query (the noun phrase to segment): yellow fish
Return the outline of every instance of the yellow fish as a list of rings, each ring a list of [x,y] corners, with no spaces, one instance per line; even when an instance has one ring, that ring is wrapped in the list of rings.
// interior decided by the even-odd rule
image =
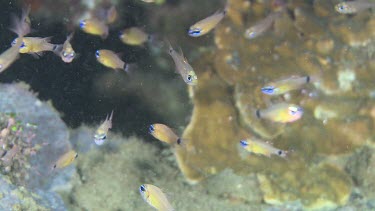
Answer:
[[[104,22],[94,18],[90,19],[80,20],[80,29],[89,34],[100,36],[103,39],[107,38],[109,31],[108,27]]]
[[[56,162],[53,167],[53,169],[59,169],[64,168],[68,166],[78,157],[78,153],[75,151],[71,149],[60,157]]]
[[[5,70],[19,58],[19,49],[23,42],[22,41],[22,37],[19,37],[18,41],[11,47],[5,51],[0,55],[0,72],[4,71]]]
[[[157,123],[149,126],[149,132],[152,136],[161,141],[167,143],[171,145],[181,145],[183,144],[183,140],[179,137],[167,126],[163,124],[159,124]]]
[[[102,145],[105,141],[107,137],[108,130],[112,128],[112,125],[113,111],[112,111],[110,116],[108,118],[108,114],[105,120],[99,127],[95,132],[94,136],[94,140],[97,145]]]
[[[354,14],[365,10],[371,8],[375,8],[375,2],[371,2],[367,0],[359,0],[355,1],[348,1],[339,3],[335,5],[335,10],[340,13],[343,14]]]
[[[125,70],[126,72],[128,71],[126,63],[120,59],[118,55],[112,51],[103,49],[95,51],[95,55],[96,57],[98,62],[107,67],[111,68],[115,70]]]
[[[61,58],[65,63],[70,63],[76,56],[76,54],[70,42],[73,37],[73,33],[71,33],[67,38],[63,45],[58,45],[58,46],[55,51]]]
[[[171,56],[175,63],[177,72],[181,75],[184,81],[189,85],[197,85],[198,82],[197,77],[197,76],[185,57],[184,56],[181,49],[180,48],[180,53],[178,53],[174,50],[169,42],[170,41],[165,40],[168,45],[168,52],[170,56]]]
[[[256,115],[258,118],[262,118],[267,119],[274,122],[284,123],[288,123],[296,121],[301,118],[304,112],[302,107],[299,106],[294,104],[280,103],[278,104],[272,105],[271,107],[264,109],[260,109],[256,110]]]
[[[51,37],[42,38],[40,37],[23,37],[22,39],[22,43],[19,49],[19,53],[26,53],[34,55],[42,56],[44,51],[54,51],[56,50],[58,45],[52,44],[50,43]],[[18,41],[19,38],[16,38],[13,42],[12,44],[15,45]]]
[[[151,38],[150,37],[150,36],[138,27],[129,27],[131,28],[124,29],[124,30],[120,32],[120,38],[123,43],[129,45],[133,45],[137,46],[142,45]]]
[[[269,157],[271,157],[271,155],[277,155],[277,156],[285,158],[287,155],[288,151],[282,150],[274,147],[266,142],[260,140],[254,139],[247,139],[245,140],[241,140],[240,143],[241,147],[242,147],[249,152],[259,155],[263,155]]]
[[[160,211],[174,211],[174,209],[168,200],[166,196],[162,191],[161,189],[153,185],[149,184],[144,184],[140,186],[139,190],[142,197],[149,205],[156,209]]]
[[[292,76],[292,77],[285,79],[269,83],[262,87],[261,90],[264,94],[271,95],[279,95],[284,94],[290,91],[299,89],[304,85],[311,82],[311,77],[309,76]]]
[[[261,35],[269,29],[277,18],[281,16],[282,12],[280,11],[271,13],[265,18],[255,23],[256,24],[252,26],[246,30],[244,34],[245,38],[249,39],[253,39]]]
[[[199,21],[190,27],[188,31],[188,35],[194,37],[198,37],[206,34],[216,27],[221,21],[225,16],[227,11],[227,7],[222,11],[218,11],[213,14],[210,16],[204,19]]]

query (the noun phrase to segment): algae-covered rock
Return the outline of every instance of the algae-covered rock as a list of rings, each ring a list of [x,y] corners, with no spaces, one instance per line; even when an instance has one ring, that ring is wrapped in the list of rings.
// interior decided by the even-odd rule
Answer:
[[[265,202],[274,205],[281,205],[285,203],[296,201],[300,201],[305,208],[313,210],[332,209],[346,204],[349,198],[351,191],[351,181],[350,177],[340,170],[333,166],[327,165],[320,165],[310,168],[300,169],[294,172],[287,171],[282,174],[277,175],[273,174],[258,174],[258,178]]]
[[[21,186],[17,186],[13,185],[8,177],[4,176],[0,176],[0,210],[34,210],[47,211],[51,210],[62,211],[66,209],[62,200],[57,194],[53,192],[49,192],[37,189],[32,192]]]
[[[194,186],[188,185],[178,170],[172,151],[168,149],[161,149],[134,137],[126,139],[114,134],[109,134],[106,144],[81,154],[77,162],[78,174],[72,182],[74,184],[72,192],[65,198],[71,210],[148,210],[152,209],[142,198],[139,192],[139,185],[147,183],[158,186],[165,192],[173,207],[177,210],[187,211],[192,210],[232,210],[245,211],[250,209],[259,210],[267,208],[269,206],[259,204],[261,197],[255,174],[244,177],[237,175],[230,170],[225,171],[221,174],[214,175],[203,182]],[[73,132],[74,137],[79,137],[83,143],[92,142],[91,134],[86,126]]]
[[[191,119],[183,134],[183,138],[189,141],[185,150],[177,150],[176,154],[179,166],[189,182],[195,183],[224,169],[230,168],[242,175],[257,173],[263,192],[263,200],[270,204],[299,203],[304,209],[330,209],[344,205],[348,202],[353,186],[351,179],[341,168],[325,164],[331,158],[341,160],[365,144],[373,140],[373,119],[370,115],[374,101],[372,95],[374,78],[373,64],[375,42],[371,27],[373,15],[365,13],[358,17],[345,17],[333,11],[332,3],[317,1],[311,4],[307,1],[286,1],[286,8],[270,29],[260,36],[249,40],[243,36],[245,30],[278,9],[268,4],[275,1],[255,1],[248,4],[242,0],[230,0],[229,4],[228,15],[215,29],[214,41],[217,48],[215,53],[205,53],[193,64],[199,79],[198,85],[190,90],[194,106]],[[255,114],[256,110],[280,102],[296,103],[304,108],[304,116],[299,120],[289,124],[277,124],[258,118]],[[238,144],[240,140],[251,135],[272,142],[276,147],[290,151],[287,160],[249,155],[245,158],[239,157]],[[290,77],[295,75],[309,75],[313,80],[300,89],[281,96],[271,97],[263,94],[259,89],[267,83]],[[361,33],[357,37],[346,33],[354,23],[358,23],[354,28]],[[237,9],[243,5],[251,11]]]
[[[2,99],[0,103],[0,111],[7,113],[15,113],[17,119],[25,124],[28,123],[35,125],[36,129],[32,130],[35,136],[32,140],[31,144],[35,145],[38,144],[43,146],[35,155],[31,157],[31,167],[28,181],[26,183],[28,187],[48,188],[51,178],[49,174],[55,161],[57,160],[59,155],[70,147],[69,134],[67,127],[60,117],[58,112],[48,103],[40,101],[35,94],[29,91],[29,87],[25,84],[19,83],[21,84],[0,84],[0,98]]]

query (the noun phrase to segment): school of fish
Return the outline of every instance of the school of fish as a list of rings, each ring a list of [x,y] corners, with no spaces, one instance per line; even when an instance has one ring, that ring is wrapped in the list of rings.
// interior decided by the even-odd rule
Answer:
[[[52,52],[59,56],[64,63],[71,63],[78,55],[71,44],[74,37],[74,32],[70,33],[63,44],[51,44],[51,37],[25,37],[31,33],[30,8],[27,7],[23,10],[20,18],[13,16],[10,28],[17,36],[11,43],[11,47],[3,52],[0,56],[0,73],[9,68],[16,60],[20,58],[20,54],[29,54],[39,58],[46,52]],[[283,101],[271,104],[266,108],[254,109],[254,114],[260,121],[264,119],[272,124],[288,124],[297,121],[303,117],[304,109],[299,105]],[[118,17],[118,10],[113,6],[108,9],[97,10],[93,15],[80,21],[77,27],[85,33],[105,39],[109,36],[109,25],[114,23]],[[264,84],[259,91],[272,98],[285,95],[290,92],[300,91],[309,84],[316,82],[319,78],[307,75],[297,76],[293,75]],[[179,47],[177,52],[169,41],[165,38],[166,53],[170,55],[175,65],[175,72],[179,74],[187,85],[195,87],[198,83],[198,76]],[[259,139],[255,137],[245,137],[239,143],[240,148],[256,156],[261,155],[270,159],[272,155],[287,159],[289,151],[276,148],[268,141]],[[155,185],[145,184],[139,186],[139,191],[144,201],[157,210],[168,211],[174,210],[165,193]],[[211,32],[227,15],[228,3],[224,8],[198,21],[190,26],[187,32],[188,36],[198,38]],[[185,141],[168,126],[160,123],[155,123],[148,126],[148,132],[156,139],[173,147],[183,147]],[[120,55],[110,49],[99,49],[92,53],[98,62],[106,68],[128,72],[128,63],[122,60]],[[149,43],[153,36],[145,32],[143,28],[133,26],[120,31],[118,38],[123,44],[141,47]],[[284,7],[277,11],[269,13],[264,19],[257,22],[241,34],[246,38],[255,42],[257,37],[261,36],[272,27],[273,23],[283,13]],[[334,8],[339,14],[354,14],[368,9],[375,8],[375,3],[367,0],[355,0],[338,3]],[[93,135],[94,143],[99,147],[108,141],[108,131],[112,128],[113,110],[99,126]],[[78,158],[78,153],[73,149],[68,149],[54,161],[52,170],[62,169],[72,164]],[[146,3],[162,4],[165,0],[139,0]]]

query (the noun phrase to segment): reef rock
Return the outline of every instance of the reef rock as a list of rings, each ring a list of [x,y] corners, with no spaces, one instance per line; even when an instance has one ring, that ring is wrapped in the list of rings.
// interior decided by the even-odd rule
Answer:
[[[250,40],[244,37],[245,30],[267,16],[271,12],[280,10],[265,3],[254,2],[249,6],[244,0],[229,0],[229,15],[216,27],[214,39],[217,49],[214,53],[206,53],[193,65],[197,73],[199,81],[197,86],[190,90],[194,106],[191,120],[183,134],[183,138],[188,140],[186,148],[177,150],[176,154],[179,166],[189,182],[195,183],[210,175],[229,167],[239,174],[257,173],[265,202],[275,204],[299,201],[304,208],[313,209],[326,209],[345,205],[349,199],[353,184],[350,177],[342,168],[326,164],[327,157],[335,157],[339,159],[350,154],[366,143],[373,141],[371,109],[374,102],[373,91],[371,83],[375,78],[372,59],[375,42],[374,37],[370,31],[373,18],[369,12],[357,18],[344,17],[331,9],[332,14],[327,13],[328,4],[321,2],[312,5],[305,1],[288,1],[287,8],[269,30],[260,36]],[[276,124],[256,117],[255,111],[275,103],[284,101],[301,105],[304,109],[304,115],[299,121],[288,124]],[[245,158],[241,157],[238,145],[240,140],[250,136],[255,136],[273,143],[276,147],[290,151],[287,159],[249,155]],[[308,75],[314,79],[300,90],[293,91],[283,96],[275,97],[266,96],[259,89],[268,82],[290,77],[294,75]],[[349,27],[356,22],[360,22],[361,37],[354,41],[347,38],[347,33],[340,28]],[[250,12],[234,8],[242,6],[250,7]]]

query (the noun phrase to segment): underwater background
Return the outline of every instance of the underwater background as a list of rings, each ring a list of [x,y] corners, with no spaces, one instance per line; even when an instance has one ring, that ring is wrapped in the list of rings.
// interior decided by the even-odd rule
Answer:
[[[0,22],[0,47],[2,53],[16,45],[11,41],[20,36],[11,31],[13,16],[19,17],[30,7],[29,19],[25,20],[33,30],[23,38],[25,47],[26,37],[51,37],[47,44],[52,43],[53,49],[38,55],[34,53],[18,53],[13,64],[5,70],[0,70],[0,210],[153,210],[162,199],[160,192],[150,192],[149,201],[143,196],[141,184],[151,184],[161,189],[174,210],[273,210],[375,210],[375,159],[374,152],[375,88],[375,0],[344,1],[338,0],[149,0],[5,0],[0,2],[1,17]],[[108,36],[98,36],[84,29],[82,20],[106,18],[114,17],[113,21],[107,20]],[[112,50],[126,65],[126,70],[108,67],[95,52],[100,49]],[[144,32],[147,38],[142,44],[134,45],[122,42],[123,29],[136,27]],[[72,62],[64,62],[58,50],[73,31],[70,43],[76,54]],[[206,21],[202,26],[211,29],[197,37],[188,31],[202,20]],[[197,77],[197,84],[189,84],[183,76],[190,65]],[[112,124],[106,128],[102,146],[96,143],[96,134],[108,121]],[[158,122],[172,130],[157,130]],[[282,94],[269,93],[270,90],[287,90]],[[5,59],[4,52],[0,57],[0,66]]]

